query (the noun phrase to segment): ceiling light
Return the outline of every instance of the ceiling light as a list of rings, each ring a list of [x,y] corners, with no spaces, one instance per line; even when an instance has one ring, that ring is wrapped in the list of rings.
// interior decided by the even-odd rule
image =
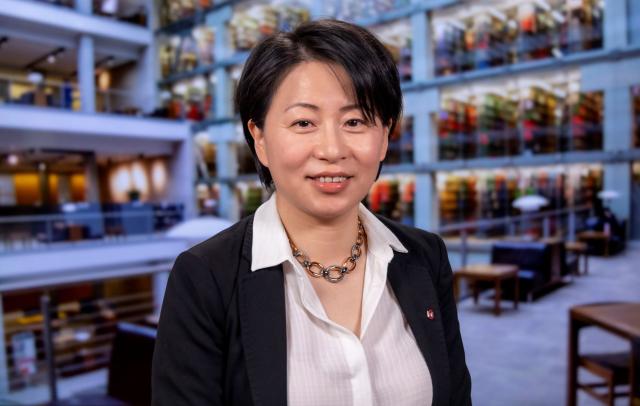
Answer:
[[[12,166],[16,166],[19,162],[19,159],[17,155],[15,154],[10,154],[7,159],[8,164]]]
[[[51,54],[47,56],[47,62],[50,64],[54,64],[56,61],[56,56],[55,54]]]
[[[42,74],[39,72],[36,71],[32,71],[28,73],[27,78],[28,81],[34,84],[38,84],[42,82],[44,78]]]

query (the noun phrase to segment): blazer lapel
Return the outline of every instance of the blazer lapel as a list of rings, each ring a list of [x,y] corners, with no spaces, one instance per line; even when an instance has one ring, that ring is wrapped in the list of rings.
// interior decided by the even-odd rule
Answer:
[[[251,246],[253,222],[250,220],[243,246],[243,254],[244,260],[241,264],[243,274],[240,278],[239,293],[239,300],[242,342],[245,353],[245,358],[252,396],[256,406],[283,405],[287,404],[286,333],[286,314],[284,288],[284,278],[282,264],[250,272],[251,256]]]
[[[429,369],[433,386],[433,406],[440,406],[449,405],[449,370],[447,349],[442,325],[439,319],[441,315],[436,291],[428,269],[428,263],[419,262],[415,252],[403,253],[394,251],[394,256],[388,267],[388,279],[405,317],[415,337],[418,346],[426,362]],[[429,309],[433,311],[432,319],[426,316]]]

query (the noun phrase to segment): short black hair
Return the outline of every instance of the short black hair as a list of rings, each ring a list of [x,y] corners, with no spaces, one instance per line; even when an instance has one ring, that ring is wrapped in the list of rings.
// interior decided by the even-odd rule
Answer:
[[[279,32],[264,39],[253,49],[246,62],[235,93],[235,103],[241,118],[245,139],[253,155],[260,179],[267,189],[273,189],[273,180],[269,169],[260,163],[256,153],[254,142],[248,127],[248,122],[251,118],[257,127],[262,129],[272,98],[283,79],[298,64],[309,61],[318,61],[341,66],[351,79],[353,93],[365,119],[374,123],[377,116],[384,125],[389,125],[389,136],[392,134],[402,115],[402,96],[398,71],[391,54],[373,34],[363,27],[335,19],[323,19],[303,23],[290,32]],[[378,179],[382,166],[381,162],[376,179]]]

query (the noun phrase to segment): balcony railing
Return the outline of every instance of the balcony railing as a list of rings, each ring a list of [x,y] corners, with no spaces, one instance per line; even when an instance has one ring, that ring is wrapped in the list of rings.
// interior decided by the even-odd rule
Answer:
[[[71,110],[80,110],[80,101],[78,88],[76,84],[69,82],[64,82],[42,81],[38,82],[22,79],[10,77],[0,77],[0,104],[9,104],[56,108]]]
[[[462,266],[466,266],[468,254],[470,250],[470,237],[477,236],[483,237],[492,235],[501,236],[498,238],[518,239],[533,239],[537,237],[546,238],[553,236],[560,236],[574,242],[577,231],[584,229],[589,215],[592,211],[592,207],[586,206],[572,207],[533,213],[524,213],[519,215],[506,217],[448,224],[438,228],[436,232],[444,236],[459,236],[459,244],[451,244],[448,250],[459,253]]]
[[[183,206],[178,204],[166,205],[155,205],[144,203],[132,203],[130,204],[112,204],[100,206],[87,204],[67,205],[63,206],[63,213],[32,215],[4,216],[0,217],[0,253],[52,248],[63,245],[120,242],[127,239],[139,240],[156,238],[162,235],[165,230],[183,220]]]
[[[151,276],[171,270],[171,263],[163,263],[142,270],[138,268],[118,278],[111,278],[97,275],[79,277],[76,283],[17,290],[0,289],[4,302],[10,307],[3,315],[5,341],[2,350],[6,352],[6,364],[3,384],[9,389],[9,393],[3,393],[0,403],[9,404],[15,399],[24,398],[24,393],[31,393],[30,401],[43,404],[49,401],[55,402],[58,398],[58,386],[66,379],[108,367],[115,333],[118,323],[148,324],[153,325],[158,311],[152,288]]]
[[[70,82],[45,81],[35,82],[18,78],[0,76],[0,104],[22,105],[76,111],[82,111],[81,104],[80,90],[77,84]],[[151,111],[148,106],[155,106],[155,100],[150,96],[131,91],[118,89],[111,89],[107,90],[96,90],[95,97],[95,106],[96,112],[101,113],[140,116],[163,116],[158,109]]]
[[[102,16],[112,18],[122,22],[126,22],[142,26],[147,26],[148,16],[147,9],[143,2],[139,1],[137,5],[135,1],[101,0],[93,0],[93,6],[92,11],[94,15]],[[91,1],[89,0],[36,0],[38,2],[75,9],[77,1]]]

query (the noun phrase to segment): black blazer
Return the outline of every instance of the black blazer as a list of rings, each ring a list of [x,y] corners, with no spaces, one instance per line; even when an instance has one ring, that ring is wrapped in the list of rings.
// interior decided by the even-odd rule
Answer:
[[[278,406],[287,404],[287,348],[284,279],[281,265],[250,272],[253,214],[204,242],[180,254],[170,274],[161,311],[152,369],[152,404],[156,406],[197,405],[249,405]],[[443,241],[436,235],[416,228],[408,227],[379,216],[377,217],[394,233],[407,249],[408,253],[395,252],[388,268],[388,279],[430,371],[433,387],[433,406],[470,405],[471,382],[465,359],[452,288],[452,273]],[[431,319],[426,316],[427,309],[433,310],[435,316]]]

